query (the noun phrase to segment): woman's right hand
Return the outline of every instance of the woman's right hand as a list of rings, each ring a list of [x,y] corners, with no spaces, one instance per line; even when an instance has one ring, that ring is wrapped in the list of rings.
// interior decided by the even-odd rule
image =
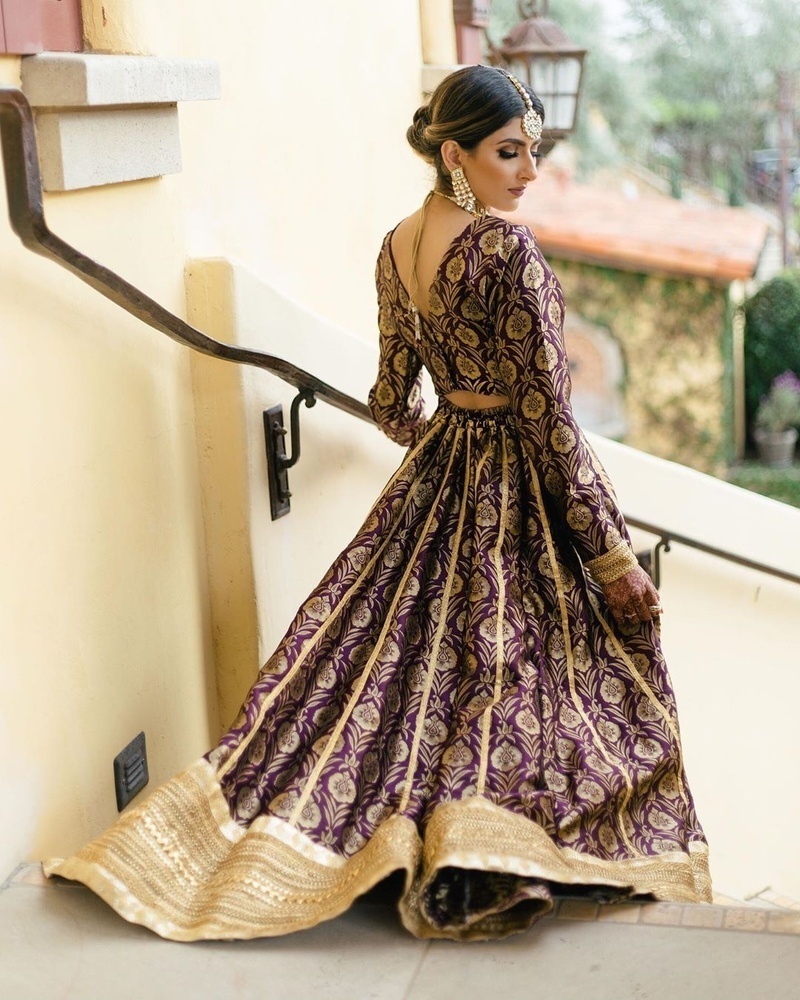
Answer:
[[[649,576],[641,567],[637,566],[622,577],[610,583],[603,585],[603,591],[612,614],[617,623],[623,627],[630,627],[645,621],[658,620],[663,610],[661,604],[659,595]]]

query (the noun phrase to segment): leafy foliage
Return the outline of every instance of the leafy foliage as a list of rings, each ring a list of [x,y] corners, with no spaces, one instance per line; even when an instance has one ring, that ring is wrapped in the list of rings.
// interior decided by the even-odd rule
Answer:
[[[727,479],[733,484],[790,505],[800,508],[800,466],[796,465],[786,468],[771,468],[755,462],[747,462],[730,469]]]
[[[629,32],[626,38],[612,37],[602,0],[551,0],[550,16],[561,24],[574,41],[589,48],[585,74],[585,97],[575,141],[582,153],[584,173],[624,155],[672,169],[677,162],[685,174],[695,181],[727,186],[732,202],[740,199],[744,166],[752,151],[770,144],[777,100],[777,73],[781,68],[800,75],[800,21],[795,0],[716,0],[702,4],[692,0],[627,0]],[[493,0],[490,32],[496,43],[519,18],[516,0]]]
[[[647,75],[655,118],[654,145],[679,155],[686,173],[694,179],[712,183],[746,161],[751,151],[763,144],[766,112],[771,103],[775,84],[774,75],[763,71],[765,65],[763,47],[763,22],[758,7],[727,0],[717,0],[712,4],[696,4],[687,0],[639,0],[629,8],[634,28],[633,46],[638,64]],[[784,0],[763,0],[760,7],[779,6]]]
[[[598,168],[619,162],[626,151],[632,148],[651,127],[651,114],[645,95],[645,77],[637,68],[632,68],[612,39],[602,0],[551,0],[548,16],[558,22],[575,44],[588,50],[585,62],[582,98],[579,107],[577,129],[572,141],[581,153],[581,173],[587,174]],[[520,20],[517,0],[493,0],[489,33],[494,43],[498,45],[514,24]]]
[[[756,411],[754,423],[757,428],[773,432],[787,431],[800,425],[800,381],[790,370],[774,379],[767,394],[763,397]]]
[[[800,270],[786,270],[767,283],[745,304],[745,334],[744,353],[746,404],[748,426],[752,423],[761,400],[767,393],[773,380],[787,370],[800,374]]]

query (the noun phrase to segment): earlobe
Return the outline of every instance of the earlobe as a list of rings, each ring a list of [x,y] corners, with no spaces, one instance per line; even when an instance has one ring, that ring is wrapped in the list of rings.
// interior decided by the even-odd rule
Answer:
[[[455,169],[461,166],[461,148],[455,140],[446,140],[442,145],[440,150],[443,164],[451,173]]]

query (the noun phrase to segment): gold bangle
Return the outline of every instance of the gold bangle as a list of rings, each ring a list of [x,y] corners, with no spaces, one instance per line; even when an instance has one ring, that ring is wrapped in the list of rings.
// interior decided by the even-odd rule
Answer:
[[[603,585],[616,581],[636,567],[638,563],[635,555],[627,542],[622,541],[607,552],[585,563],[585,568],[596,582]]]

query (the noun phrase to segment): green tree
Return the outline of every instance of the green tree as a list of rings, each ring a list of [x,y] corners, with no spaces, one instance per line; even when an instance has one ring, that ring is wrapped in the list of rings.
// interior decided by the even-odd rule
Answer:
[[[777,69],[800,70],[800,27],[795,0],[717,0],[699,5],[692,0],[638,0],[629,3],[629,17],[634,29],[631,42],[636,64],[646,77],[654,125],[650,150],[680,157],[685,173],[693,179],[727,188],[731,202],[742,201],[743,168],[754,150],[764,145],[770,124],[774,121],[777,95]]]
[[[783,271],[765,284],[745,303],[745,332],[744,351],[747,422],[751,424],[760,400],[767,392],[773,379],[787,370],[800,374],[800,269]]]
[[[747,29],[732,0],[719,0],[714,4],[697,5],[685,0],[641,0],[631,9],[631,18],[635,26],[634,45],[638,63],[649,77],[655,121],[654,136],[662,141],[661,148],[673,150],[682,159],[686,171],[691,177],[711,182],[718,181],[731,162],[745,158],[758,143],[763,130],[762,112],[758,104],[753,63],[753,45],[743,44]]]
[[[575,141],[582,154],[585,173],[622,155],[646,161],[658,160],[671,176],[674,194],[680,192],[681,176],[727,189],[732,203],[742,202],[745,170],[753,151],[768,144],[775,120],[777,100],[777,70],[786,69],[800,76],[800,21],[795,0],[716,0],[712,3],[698,3],[694,0],[628,0],[629,36],[623,39],[612,37],[602,0],[551,0],[549,14],[562,25],[573,40],[587,48],[584,95]],[[519,19],[517,0],[493,0],[489,33],[496,44]]]
[[[646,78],[637,68],[632,68],[611,34],[602,0],[551,0],[548,16],[559,23],[573,42],[587,49],[582,92],[576,131],[572,141],[580,153],[580,172],[585,175],[600,167],[619,162],[634,151],[641,141],[642,133],[650,131],[650,108],[645,93]],[[492,0],[489,34],[496,46],[520,19],[517,0]]]

